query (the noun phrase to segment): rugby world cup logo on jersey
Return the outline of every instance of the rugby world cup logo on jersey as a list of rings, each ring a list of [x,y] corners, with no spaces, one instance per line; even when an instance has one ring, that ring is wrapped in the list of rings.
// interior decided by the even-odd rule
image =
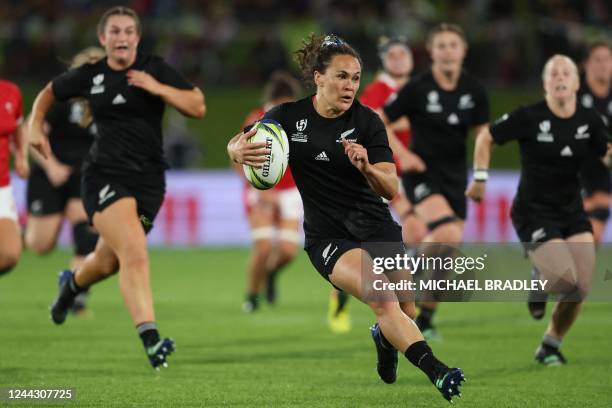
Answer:
[[[590,135],[588,132],[589,125],[587,124],[578,127],[575,135],[575,139],[578,140],[583,139],[587,139],[591,136]]]
[[[551,128],[551,124],[549,120],[545,120],[541,122],[540,121],[539,128],[540,132],[537,135],[537,141],[540,142],[553,142],[554,140],[552,133],[550,133]]]
[[[427,98],[428,102],[426,108],[427,112],[440,112],[442,111],[442,107],[440,103],[439,102],[439,96],[438,92],[434,90],[435,91],[431,91],[427,94]]]
[[[90,91],[90,94],[99,94],[104,92],[105,88],[103,84],[104,78],[104,74],[99,74],[95,76],[92,79],[93,84]]]
[[[296,122],[296,132],[291,135],[291,140],[296,142],[300,142],[304,143],[308,141],[308,137],[307,134],[301,133],[307,128],[308,120],[306,119],[301,119]]]

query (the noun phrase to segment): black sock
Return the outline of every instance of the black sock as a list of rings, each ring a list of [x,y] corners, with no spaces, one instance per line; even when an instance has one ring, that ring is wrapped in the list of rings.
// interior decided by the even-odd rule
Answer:
[[[160,337],[155,322],[145,322],[137,325],[137,330],[145,348],[146,349],[156,344],[160,341]]]
[[[411,363],[420,369],[427,375],[431,382],[435,384],[436,379],[443,373],[447,371],[448,367],[437,359],[428,345],[425,341],[418,341],[409,346],[404,354]]]
[[[432,326],[432,320],[434,315],[436,311],[436,309],[432,309],[422,308],[421,306],[419,315],[417,316],[416,323],[419,328],[430,327]]]
[[[73,272],[70,280],[68,285],[67,285],[70,291],[75,295],[87,290],[87,288],[82,288],[78,286],[75,279],[76,275],[75,272]]]
[[[338,301],[338,305],[335,313],[336,317],[338,315],[342,312],[346,305],[349,299],[349,295],[346,292],[342,291],[338,291],[337,296]]]

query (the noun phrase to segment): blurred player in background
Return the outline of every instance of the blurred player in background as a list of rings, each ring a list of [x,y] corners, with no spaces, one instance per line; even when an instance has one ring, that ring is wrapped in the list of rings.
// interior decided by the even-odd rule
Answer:
[[[305,81],[316,88],[316,93],[298,101],[282,104],[266,113],[265,118],[279,122],[287,133],[290,145],[289,163],[304,204],[305,249],[313,265],[320,275],[336,288],[347,292],[367,304],[378,320],[370,329],[378,357],[377,372],[385,383],[394,383],[397,377],[398,349],[414,365],[423,371],[446,400],[460,394],[460,387],[464,377],[461,369],[450,368],[436,358],[411,318],[415,313],[414,302],[408,299],[400,299],[396,292],[378,293],[364,281],[373,271],[373,258],[400,256],[404,251],[401,229],[392,219],[388,206],[381,198],[392,199],[398,192],[398,179],[385,127],[378,115],[355,99],[361,79],[361,59],[353,47],[335,35],[319,36],[312,34],[295,54]],[[266,143],[246,142],[256,131],[250,130],[236,135],[228,144],[228,153],[233,162],[261,167],[267,153]],[[402,276],[402,270],[392,268],[378,277],[387,280]]]
[[[167,166],[163,154],[161,124],[166,103],[188,117],[201,117],[205,114],[204,95],[159,57],[138,52],[141,30],[138,16],[132,9],[116,6],[104,13],[98,25],[98,38],[106,53],[107,57],[94,64],[88,64],[70,70],[56,78],[39,93],[34,103],[29,135],[32,145],[48,158],[50,150],[44,131],[44,119],[55,100],[65,101],[77,97],[86,97],[90,105],[98,133],[83,166],[82,197],[89,221],[100,235],[96,248],[75,272],[65,271],[60,277],[60,291],[51,308],[51,316],[55,324],[62,324],[76,296],[93,284],[119,272],[119,287],[151,364],[155,368],[167,365],[166,357],[174,350],[174,343],[170,338],[161,339],[156,324],[150,282],[150,268],[146,237],[162,204],[165,192],[165,170]]]
[[[74,253],[70,265],[71,270],[78,270],[85,256],[94,250],[98,237],[89,225],[81,197],[81,169],[82,163],[94,139],[95,126],[89,106],[85,98],[79,98],[64,102],[55,102],[44,120],[51,151],[46,160],[36,150],[32,149],[32,155],[35,161],[28,181],[27,194],[27,202],[29,213],[25,235],[26,247],[39,255],[47,254],[55,248],[61,228],[65,219],[69,222],[72,228],[72,236],[74,247]],[[75,69],[85,64],[93,64],[105,56],[103,49],[95,47],[89,47],[80,52],[72,59],[71,68]],[[76,297],[72,308],[73,312],[84,312],[86,304],[87,292],[82,292]]]
[[[381,60],[382,69],[370,84],[366,86],[360,97],[361,103],[379,112],[387,104],[393,101],[397,96],[397,92],[409,81],[413,66],[412,53],[405,39],[400,37],[390,38],[381,36],[378,47],[378,54]],[[391,201],[391,205],[402,224],[402,233],[404,241],[408,246],[413,246],[422,240],[427,232],[425,224],[418,219],[400,183],[399,193]],[[328,322],[333,332],[344,332],[350,330],[350,321],[347,307],[348,295],[332,289],[328,313]],[[392,128],[393,132],[389,134],[390,143],[394,148],[394,152],[401,149],[407,149],[410,143],[410,129],[408,120],[404,117],[393,124]],[[400,160],[395,156],[396,166],[400,175],[401,173]]]
[[[584,74],[580,81],[580,86],[577,97],[577,102],[586,108],[594,108],[601,114],[610,130],[612,130],[612,51],[609,43],[605,41],[597,41],[587,47],[583,65]],[[596,244],[601,242],[610,213],[610,195],[612,191],[612,184],[608,164],[594,154],[590,159],[585,161],[580,173],[584,206],[593,228],[593,237]],[[528,309],[532,317],[537,320],[541,319],[545,315],[547,295],[544,291],[532,290],[529,295]],[[540,279],[541,275],[534,266],[531,273],[533,279]]]
[[[279,272],[295,258],[301,240],[299,231],[303,216],[302,202],[289,168],[287,168],[284,176],[276,186],[269,190],[258,190],[245,182],[244,198],[246,211],[251,229],[252,249],[248,265],[246,300],[243,305],[243,311],[248,313],[257,310],[259,303],[259,296],[265,285],[265,296],[268,304],[274,304],[277,298],[276,285],[276,278]],[[244,122],[243,127],[250,125],[264,116],[265,112],[279,104],[295,100],[300,94],[300,83],[288,73],[279,71],[272,74],[263,91],[263,105],[249,113]],[[236,165],[236,170],[242,175],[242,166]]]
[[[18,175],[23,178],[28,177],[29,169],[27,158],[27,143],[22,126],[23,118],[23,104],[20,90],[16,85],[8,81],[0,79],[0,275],[7,273],[16,265],[21,254],[22,248],[21,232],[18,222],[18,216],[10,182],[10,152],[13,152],[15,169]]]
[[[412,80],[400,90],[396,99],[386,106],[381,114],[385,123],[392,124],[402,117],[407,117],[410,121],[412,136],[410,151],[400,146],[393,150],[399,159],[405,191],[419,218],[425,222],[429,231],[423,242],[441,243],[453,246],[462,242],[464,220],[467,215],[465,191],[467,184],[466,141],[470,130],[476,133],[487,126],[489,118],[489,105],[487,93],[478,81],[463,70],[463,63],[468,47],[464,32],[460,27],[452,24],[443,23],[430,30],[427,46],[432,62],[430,70]],[[420,309],[416,322],[425,337],[433,340],[439,337],[432,320],[438,304],[434,293],[426,302],[421,302]]]
[[[479,202],[484,196],[492,146],[515,140],[519,143],[521,159],[521,175],[517,193],[512,206],[511,216],[514,227],[533,264],[548,282],[547,292],[558,294],[559,299],[541,344],[535,354],[536,361],[544,365],[561,365],[567,362],[560,350],[561,343],[575,321],[581,309],[583,301],[590,290],[595,259],[595,248],[591,224],[583,207],[580,191],[579,173],[585,161],[603,157],[610,136],[601,116],[594,108],[583,108],[577,101],[579,82],[578,69],[570,58],[557,54],[548,60],[542,74],[546,100],[505,114],[488,129],[484,129],[477,137],[474,159],[474,179],[466,195]]]
[[[609,42],[594,42],[588,47],[583,66],[584,74],[578,94],[578,100],[581,105],[587,108],[595,108],[606,120],[609,129],[612,129],[612,50]],[[612,190],[612,185],[609,167],[599,158],[594,156],[592,160],[587,160],[580,174],[581,181],[584,193],[584,205],[593,226],[593,234],[596,244],[601,241],[610,213],[610,197]]]

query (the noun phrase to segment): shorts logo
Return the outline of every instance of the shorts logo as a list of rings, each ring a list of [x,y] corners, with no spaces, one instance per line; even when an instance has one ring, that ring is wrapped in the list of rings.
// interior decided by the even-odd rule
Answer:
[[[113,197],[116,193],[114,190],[110,192],[110,185],[108,184],[102,188],[99,192],[99,198],[98,205],[101,205],[109,199]]]
[[[327,246],[326,246],[322,253],[322,257],[324,261],[324,265],[327,265],[329,262],[331,258],[338,249],[338,246],[336,245],[330,254],[330,248],[331,250],[332,243],[331,243]]]
[[[428,105],[427,103],[426,110],[429,112],[435,113],[440,112],[442,111],[442,107],[440,103],[439,102],[439,96],[438,92],[434,90],[435,91],[430,91],[427,95]]]
[[[414,189],[415,200],[420,200],[422,199],[431,193],[431,191],[429,187],[424,183],[419,183]]]
[[[550,134],[551,126],[550,122],[549,120],[545,120],[541,122],[540,122],[539,126],[540,132],[537,136],[537,141],[540,142],[552,142],[555,140],[551,132]]]
[[[43,208],[43,201],[39,199],[40,200],[35,200],[31,203],[30,208],[30,212],[33,214],[40,214]]]
[[[577,132],[575,135],[575,139],[579,140],[580,139],[587,139],[591,136],[590,135],[587,131],[588,131],[589,125],[587,124],[585,125],[580,126],[577,128]]]
[[[302,132],[306,129],[307,125],[307,119],[303,119],[296,122],[296,129],[298,132]]]
[[[531,234],[532,243],[533,242],[537,242],[542,239],[546,237],[546,234],[544,228],[540,228],[536,230]]]
[[[150,219],[143,215],[140,215],[139,219],[141,223],[144,227],[150,227],[154,224],[153,223]]]
[[[103,84],[102,84],[104,80],[104,74],[99,74],[95,76],[92,78],[93,86],[91,87],[90,94],[99,94],[104,92],[105,88]]]

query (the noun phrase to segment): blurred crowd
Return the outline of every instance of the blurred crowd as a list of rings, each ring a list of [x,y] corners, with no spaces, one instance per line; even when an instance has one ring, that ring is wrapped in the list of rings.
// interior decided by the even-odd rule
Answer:
[[[543,61],[551,54],[561,52],[579,59],[585,43],[592,40],[612,37],[612,2],[608,0],[457,0],[453,1],[399,0],[297,0],[293,1],[277,0],[135,0],[122,2],[103,0],[1,0],[0,5],[0,76],[16,80],[45,81],[65,68],[65,63],[76,50],[96,42],[95,29],[98,18],[107,7],[119,4],[127,5],[137,10],[143,21],[143,48],[161,55],[196,82],[207,87],[261,83],[276,69],[293,69],[291,52],[309,32],[334,32],[344,37],[362,53],[367,71],[374,71],[378,65],[376,50],[377,38],[382,35],[405,35],[412,43],[417,67],[426,63],[425,41],[428,28],[442,20],[461,24],[467,31],[471,47],[466,66],[486,83],[496,85],[537,82]]]

